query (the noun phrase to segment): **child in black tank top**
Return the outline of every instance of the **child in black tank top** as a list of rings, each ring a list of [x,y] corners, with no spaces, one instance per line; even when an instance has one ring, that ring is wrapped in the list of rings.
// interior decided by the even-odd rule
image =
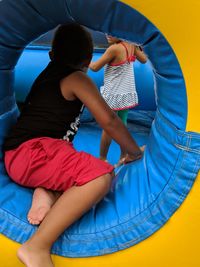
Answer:
[[[5,155],[5,165],[8,173],[15,182],[24,186],[35,188],[31,208],[28,214],[28,219],[31,224],[40,224],[36,233],[25,243],[20,248],[17,254],[20,260],[27,266],[49,267],[53,266],[50,254],[50,250],[52,245],[61,233],[96,203],[101,200],[109,190],[113,174],[113,166],[84,152],[79,153],[73,147],[72,142],[80,123],[80,116],[84,105],[88,107],[98,123],[117,143],[127,151],[125,163],[141,158],[142,152],[120,120],[104,101],[95,85],[85,73],[92,58],[93,47],[91,38],[86,29],[75,23],[60,26],[55,34],[50,55],[51,61],[44,71],[37,78],[26,100],[25,106],[16,124],[7,138],[4,145]]]

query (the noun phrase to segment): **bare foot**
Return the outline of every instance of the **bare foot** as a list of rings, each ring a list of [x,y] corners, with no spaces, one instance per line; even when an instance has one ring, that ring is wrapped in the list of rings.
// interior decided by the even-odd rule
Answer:
[[[28,240],[28,242],[24,243],[19,249],[17,253],[17,255],[20,261],[27,267],[52,267],[54,266],[52,261],[51,259],[50,252],[47,250],[37,249],[39,248],[30,245]]]
[[[60,195],[62,193],[54,192],[50,191],[43,188],[36,188],[33,195],[32,201],[32,205],[27,217],[30,224],[36,225],[40,224],[45,217],[52,206],[56,201]]]

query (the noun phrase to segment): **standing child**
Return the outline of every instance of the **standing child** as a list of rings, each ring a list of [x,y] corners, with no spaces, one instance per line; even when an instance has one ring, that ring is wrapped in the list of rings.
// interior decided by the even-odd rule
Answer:
[[[55,34],[50,55],[50,62],[34,83],[26,100],[25,106],[16,124],[6,139],[4,144],[5,156],[5,165],[8,173],[15,182],[26,187],[36,188],[33,195],[32,206],[28,214],[28,221],[33,224],[40,224],[39,228],[27,242],[22,245],[18,251],[18,258],[28,267],[52,267],[53,263],[51,259],[50,252],[52,245],[63,231],[78,219],[96,203],[103,198],[109,189],[113,175],[113,167],[109,164],[86,153],[76,151],[73,147],[72,142],[79,126],[79,116],[83,109],[83,105],[87,106],[101,127],[128,153],[126,158],[127,162],[139,159],[142,155],[141,151],[123,124],[102,98],[93,82],[85,73],[92,58],[93,46],[91,37],[85,29],[75,23],[60,26]]]
[[[106,35],[108,42],[110,46],[98,61],[90,63],[89,68],[94,71],[98,71],[105,65],[104,82],[104,86],[101,87],[101,93],[103,97],[112,110],[116,112],[121,119],[126,126],[127,124],[128,110],[138,105],[138,96],[136,91],[134,73],[133,66],[133,62],[137,59],[142,63],[146,63],[147,59],[146,55],[142,51],[141,47],[122,41],[118,38]],[[109,148],[112,138],[107,132],[103,130],[101,139],[100,152],[100,159],[106,161]],[[118,166],[122,164],[127,152],[124,148],[120,146],[121,150],[120,160],[116,166]]]

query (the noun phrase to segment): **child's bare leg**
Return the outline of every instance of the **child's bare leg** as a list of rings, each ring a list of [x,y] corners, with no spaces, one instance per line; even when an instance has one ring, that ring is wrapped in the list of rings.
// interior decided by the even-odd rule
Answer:
[[[36,188],[33,194],[32,203],[32,205],[28,213],[28,217],[27,215],[28,220],[31,224],[36,225],[40,224],[46,215],[49,211],[52,206],[61,194],[60,192],[55,192],[39,187],[40,188]]]
[[[96,203],[103,198],[103,197],[108,191],[110,187],[112,178],[112,174],[106,174],[82,186],[75,186],[64,192],[52,207],[43,221],[40,225],[37,232],[24,244],[21,247],[18,251],[18,256],[21,261],[28,267],[52,267],[53,265],[50,255],[50,250],[52,245],[62,232],[74,222],[78,219]]]
[[[106,161],[109,148],[110,145],[112,140],[110,136],[103,130],[102,133],[100,148],[100,159]]]

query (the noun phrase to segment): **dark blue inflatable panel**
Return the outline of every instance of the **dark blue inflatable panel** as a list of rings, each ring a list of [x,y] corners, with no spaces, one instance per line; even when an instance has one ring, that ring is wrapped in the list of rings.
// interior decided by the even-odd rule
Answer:
[[[54,245],[52,252],[60,255],[74,257],[81,257],[99,255],[110,253],[129,247],[143,240],[155,232],[165,223],[181,204],[190,190],[200,167],[200,135],[196,133],[185,132],[187,112],[187,100],[185,84],[179,64],[170,46],[160,32],[144,17],[136,11],[117,0],[42,0],[22,0],[18,1],[2,0],[0,5],[0,100],[2,107],[0,118],[0,145],[2,146],[3,141],[10,127],[15,123],[18,113],[13,94],[13,69],[24,47],[32,40],[61,23],[74,20],[93,29],[108,33],[135,42],[143,44],[145,51],[148,55],[154,71],[156,88],[156,97],[158,106],[151,130],[129,126],[132,133],[140,144],[147,144],[143,159],[122,167],[118,171],[111,190],[103,200],[69,228],[64,233]],[[23,188],[11,182],[5,172],[3,161],[3,155],[1,150],[0,155],[0,188],[1,192],[0,197],[0,231],[10,238],[19,242],[24,242],[38,229],[28,224],[26,217],[27,212],[30,206],[32,193],[30,189]],[[88,125],[83,125],[75,143],[77,149],[85,149],[95,154],[99,145],[99,139],[100,129],[93,123]],[[111,153],[116,154],[115,144],[113,144]],[[114,156],[110,155],[113,161]],[[33,61],[33,65],[37,63]],[[17,205],[20,201],[21,205]]]

